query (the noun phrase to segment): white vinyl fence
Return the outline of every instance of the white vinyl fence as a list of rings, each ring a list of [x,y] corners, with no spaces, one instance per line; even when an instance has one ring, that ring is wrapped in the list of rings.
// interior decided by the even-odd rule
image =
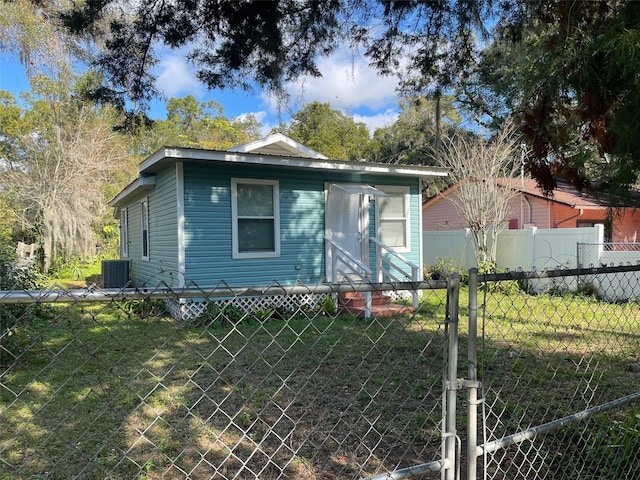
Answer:
[[[627,248],[619,251],[607,244],[603,244],[604,228],[602,224],[588,227],[564,229],[542,229],[532,228],[521,230],[505,230],[498,235],[496,266],[498,271],[575,269],[583,267],[590,268],[608,265],[633,265],[640,264],[640,251]],[[434,266],[442,262],[451,263],[466,270],[477,267],[474,251],[472,236],[469,230],[456,231],[423,231],[423,246],[424,264]],[[595,289],[602,298],[611,301],[618,301],[640,298],[640,291],[636,283],[631,287],[626,278],[614,275],[602,276],[592,276],[574,277],[571,283],[564,282],[563,287],[574,291],[581,288]],[[558,289],[554,279],[538,279],[530,282],[529,287],[538,292]]]
[[[500,270],[577,268],[577,243],[603,243],[604,228],[601,224],[593,227],[558,229],[539,229],[534,227],[522,230],[505,230],[498,234],[496,266]],[[452,261],[455,265],[467,269],[477,267],[471,233],[468,229],[453,231],[423,231],[423,256],[425,265],[436,265],[442,260]]]

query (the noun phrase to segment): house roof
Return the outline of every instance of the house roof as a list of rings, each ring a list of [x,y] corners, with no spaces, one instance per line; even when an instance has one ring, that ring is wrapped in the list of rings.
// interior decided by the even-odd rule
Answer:
[[[546,196],[535,180],[531,179],[524,179],[518,183],[517,190],[525,194],[545,199],[566,205],[576,209],[607,209],[607,201],[582,192],[566,182],[558,181],[557,186],[550,196]],[[501,183],[503,179],[497,179],[497,183]]]
[[[447,176],[448,170],[440,167],[331,160],[316,152],[281,134],[274,134],[257,141],[235,147],[225,151],[175,147],[163,147],[143,161],[139,167],[140,178],[128,186],[109,202],[110,207],[120,207],[130,198],[140,193],[142,188],[150,187],[137,182],[158,172],[177,162],[198,162],[210,164],[237,164],[270,166],[296,170],[340,172],[378,176],[395,176],[419,178],[438,177]]]
[[[499,185],[515,189],[523,194],[562,204],[575,209],[605,210],[608,206],[606,199],[598,198],[579,191],[574,187],[568,183],[559,181],[555,190],[549,195],[545,195],[543,191],[539,187],[535,179],[514,179],[498,178],[493,180]],[[438,194],[424,201],[422,206],[427,206],[438,201],[442,198],[448,196],[458,188],[458,184],[454,184],[449,186]]]
[[[320,153],[307,147],[280,133],[276,133],[255,141],[240,145],[229,149],[228,151],[233,152],[262,154],[273,155],[325,159],[329,159]]]
[[[155,176],[148,176],[144,177],[139,177],[129,184],[111,200],[107,203],[110,207],[118,207],[128,198],[132,196],[141,194],[152,189],[155,185]]]

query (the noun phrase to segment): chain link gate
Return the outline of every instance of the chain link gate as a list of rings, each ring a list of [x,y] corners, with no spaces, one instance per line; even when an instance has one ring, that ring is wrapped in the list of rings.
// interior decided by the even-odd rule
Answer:
[[[636,459],[640,448],[640,406],[640,267],[636,265],[586,269],[480,275],[474,270],[470,271],[469,284],[468,399],[467,438],[468,480],[483,479],[535,480],[540,479],[640,479],[640,465]]]
[[[305,285],[234,289],[222,284],[216,288],[99,290],[0,291],[0,422],[0,479],[51,479],[261,478],[402,478],[441,471],[453,480],[456,453],[455,410],[447,414],[442,399],[455,403],[455,377],[448,379],[445,358],[457,358],[457,300],[446,300],[460,288],[456,282],[433,281],[407,284]],[[393,295],[395,305],[410,305],[400,294],[418,289],[423,292],[418,310],[398,315],[389,307],[389,314],[367,319],[337,311],[337,298],[347,292],[385,292]]]

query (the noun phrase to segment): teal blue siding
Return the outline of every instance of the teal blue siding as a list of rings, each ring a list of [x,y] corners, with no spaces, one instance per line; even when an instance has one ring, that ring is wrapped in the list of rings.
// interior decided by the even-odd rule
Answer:
[[[204,286],[217,285],[223,281],[232,286],[266,285],[276,282],[290,284],[296,281],[311,283],[320,281],[324,275],[324,181],[313,176],[285,170],[233,167],[220,167],[213,169],[204,165],[185,165],[185,250],[187,281]],[[230,184],[232,178],[241,178],[279,180],[280,220],[280,256],[275,258],[232,259],[231,206]]]
[[[419,225],[420,217],[419,184],[418,180],[398,177],[384,178],[374,176],[298,170],[250,165],[215,165],[186,161],[183,166],[184,178],[184,274],[186,286],[214,287],[218,285],[241,286],[262,286],[276,283],[287,285],[297,282],[312,284],[325,280],[325,232],[324,189],[326,183],[349,183],[410,186],[411,198],[411,251],[402,254],[419,266],[421,249]],[[137,197],[128,203],[129,235],[129,255],[134,283],[139,285],[179,287],[177,180],[176,169],[174,164],[156,175],[156,185],[146,195]],[[231,178],[277,180],[279,187],[280,223],[280,256],[271,258],[232,259]],[[146,196],[149,202],[149,261],[142,260],[141,201]],[[375,202],[371,201],[369,210],[370,236],[375,236]],[[375,246],[371,244],[369,254],[375,280]]]
[[[171,287],[179,287],[178,268],[178,242],[177,219],[176,184],[175,166],[160,172],[156,177],[156,183],[153,189],[128,203],[129,221],[129,259],[131,263],[131,278],[136,286],[156,286],[165,284]],[[142,212],[141,203],[144,198],[148,198],[149,222],[149,260],[142,260]]]
[[[143,197],[137,197],[127,204],[128,224],[128,238],[129,242],[128,251],[128,255],[126,258],[130,260],[130,271],[131,279],[136,283],[138,279],[138,273],[140,269],[139,265],[141,261],[142,253],[141,212],[141,201]]]

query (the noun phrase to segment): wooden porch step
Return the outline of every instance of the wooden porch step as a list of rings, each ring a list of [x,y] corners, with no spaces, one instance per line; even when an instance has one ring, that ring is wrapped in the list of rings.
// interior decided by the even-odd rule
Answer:
[[[364,307],[365,301],[363,292],[347,292],[339,295],[338,299],[339,305],[351,307]],[[390,297],[379,292],[372,292],[371,298],[372,306],[382,306],[390,303]]]
[[[397,315],[414,312],[415,308],[408,306],[395,304],[391,303],[391,297],[384,295],[380,292],[372,292],[371,313],[372,317],[391,317]],[[338,307],[341,312],[348,313],[361,318],[365,317],[365,305],[364,294],[360,292],[347,292],[349,293],[340,294],[338,300]]]

